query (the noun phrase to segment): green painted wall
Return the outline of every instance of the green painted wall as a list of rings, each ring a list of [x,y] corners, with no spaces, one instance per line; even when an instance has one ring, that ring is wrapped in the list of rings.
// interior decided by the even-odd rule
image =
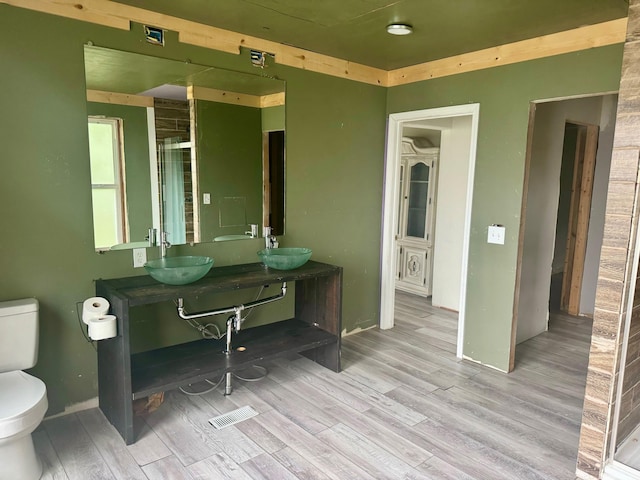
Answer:
[[[153,224],[151,206],[151,185],[149,171],[150,170],[147,116],[146,107],[140,107],[87,102],[87,111],[88,115],[103,116],[122,119],[125,165],[126,191],[126,197],[129,226],[129,241],[143,241],[148,234],[148,230]]]
[[[197,155],[200,191],[211,193],[211,205],[201,205],[201,238],[206,241],[211,241],[219,235],[242,234],[248,230],[248,224],[262,224],[262,132],[261,109],[237,105],[197,100],[196,105],[197,139]]]
[[[281,106],[269,107],[261,109],[262,115],[262,129],[264,132],[281,130],[285,130],[285,118],[286,106],[282,105]]]
[[[516,264],[524,172],[529,107],[532,100],[616,91],[619,84],[623,46],[615,45],[590,50],[422,82],[389,89],[387,112],[392,113],[470,103],[480,103],[479,128],[473,199],[466,306],[467,312],[464,336],[464,355],[503,370],[508,370],[516,271]],[[507,236],[505,246],[486,244],[487,226],[494,223],[505,224]]]
[[[113,251],[101,255],[94,252],[93,241],[87,130],[87,109],[84,87],[83,45],[90,40],[95,45],[256,73],[247,53],[237,56],[178,44],[176,33],[168,32],[165,48],[145,44],[141,25],[133,25],[131,31],[121,31],[38,13],[0,4],[0,140],[2,144],[0,186],[0,217],[5,227],[0,238],[0,301],[34,296],[40,300],[40,358],[32,373],[46,381],[51,413],[59,412],[65,407],[97,395],[96,352],[83,338],[78,322],[77,305],[95,292],[94,279],[145,274],[141,269],[132,269],[131,251]],[[287,235],[280,239],[283,246],[301,245],[313,248],[313,259],[344,266],[343,322],[346,330],[372,326],[378,322],[379,290],[379,262],[386,91],[377,87],[271,64],[268,73],[287,81]],[[169,304],[153,308],[140,308],[133,328],[146,335],[135,342],[135,349],[152,348],[154,344],[181,341],[193,333],[176,319]],[[168,255],[203,254],[214,256],[216,266],[256,261],[262,240],[173,247]],[[157,257],[156,249],[148,249],[148,258]],[[154,319],[160,309],[162,321]],[[252,299],[256,292],[247,293]]]

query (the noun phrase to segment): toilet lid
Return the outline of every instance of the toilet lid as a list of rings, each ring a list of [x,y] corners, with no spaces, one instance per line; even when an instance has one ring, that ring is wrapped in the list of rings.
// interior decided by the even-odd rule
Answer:
[[[21,371],[0,373],[0,438],[5,438],[27,428],[34,423],[39,423],[43,418],[48,406],[46,395],[46,386],[41,380]]]

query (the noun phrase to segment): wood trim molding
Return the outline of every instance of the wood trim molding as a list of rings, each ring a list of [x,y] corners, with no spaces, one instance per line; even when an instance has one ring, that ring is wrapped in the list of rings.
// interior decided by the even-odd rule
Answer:
[[[104,91],[94,90],[87,89],[87,101],[93,102],[123,105],[143,107],[154,107],[154,101],[153,97]]]
[[[276,94],[265,95],[260,97],[260,107],[265,108],[285,105],[285,92],[275,93]]]
[[[519,315],[519,310],[520,290],[522,283],[522,271],[524,251],[524,245],[527,210],[529,183],[531,172],[531,166],[534,126],[536,111],[537,107],[536,103],[531,102],[529,108],[527,136],[522,195],[520,221],[518,238],[516,272],[511,330],[511,340],[510,344],[508,374],[515,369],[515,357],[517,342],[517,327]]]
[[[412,66],[389,71],[388,86],[395,86],[452,75],[516,63],[619,43],[624,43],[626,33],[627,17],[615,20],[525,40]]]
[[[283,105],[285,104],[285,96],[284,92],[269,95],[259,96],[234,92],[197,86],[187,86],[187,98],[201,100],[238,105],[256,108],[262,108]]]
[[[179,31],[179,38],[181,42],[212,49],[226,51],[230,53],[239,53],[241,47],[264,51],[274,55],[276,63],[292,67],[375,85],[387,86],[388,71],[368,66],[290,46],[213,27],[203,26],[207,31],[203,33],[196,31]]]
[[[187,87],[187,98],[192,99],[245,106],[249,107],[260,108],[260,97],[258,96],[233,92],[192,85]]]
[[[277,63],[293,67],[376,85],[386,86],[387,71],[266,40],[159,13],[106,0],[0,0],[0,3],[102,25],[126,30],[130,29],[130,22],[142,23],[178,32],[179,41],[198,46],[234,54],[240,54],[240,47],[251,48],[275,54]]]
[[[120,29],[126,30],[130,29],[129,19],[122,16],[115,15],[110,11],[106,11],[98,5],[95,5],[96,0],[89,0],[82,3],[65,0],[58,1],[54,0],[0,0],[0,3],[4,3],[13,6],[37,11],[50,14],[97,24]],[[110,3],[103,0],[98,0],[98,3]]]
[[[624,42],[627,22],[625,18],[579,28],[411,66],[388,71],[286,45],[135,7],[107,0],[0,0],[0,3],[125,30],[130,30],[130,22],[143,23],[178,32],[179,41],[185,43],[234,54],[240,54],[240,47],[251,48],[275,54],[276,63],[369,84],[390,87],[462,73]]]

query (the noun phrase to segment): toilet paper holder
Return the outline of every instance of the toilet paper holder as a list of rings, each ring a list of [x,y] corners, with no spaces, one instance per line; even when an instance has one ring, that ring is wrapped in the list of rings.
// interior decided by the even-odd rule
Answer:
[[[88,332],[89,338],[94,341],[104,340],[115,337],[117,334],[117,318],[113,315],[105,315],[98,318],[90,319],[88,325]]]
[[[82,314],[78,316],[87,327],[86,331],[81,327],[84,336],[89,342],[102,340],[115,337],[117,334],[117,318],[113,315],[109,315],[110,304],[104,297],[89,297],[82,304]]]

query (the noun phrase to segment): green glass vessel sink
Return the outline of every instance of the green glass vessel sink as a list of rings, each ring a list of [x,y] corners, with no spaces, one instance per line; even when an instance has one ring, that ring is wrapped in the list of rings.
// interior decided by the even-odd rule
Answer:
[[[270,268],[281,270],[289,270],[297,268],[303,265],[308,261],[312,254],[311,250],[307,248],[276,248],[272,249],[265,249],[258,252],[257,253],[264,265]]]
[[[213,265],[214,261],[211,257],[203,256],[179,256],[177,257],[168,257],[152,260],[145,263],[144,267],[151,277],[162,283],[173,285],[185,285],[197,281],[207,274]]]

